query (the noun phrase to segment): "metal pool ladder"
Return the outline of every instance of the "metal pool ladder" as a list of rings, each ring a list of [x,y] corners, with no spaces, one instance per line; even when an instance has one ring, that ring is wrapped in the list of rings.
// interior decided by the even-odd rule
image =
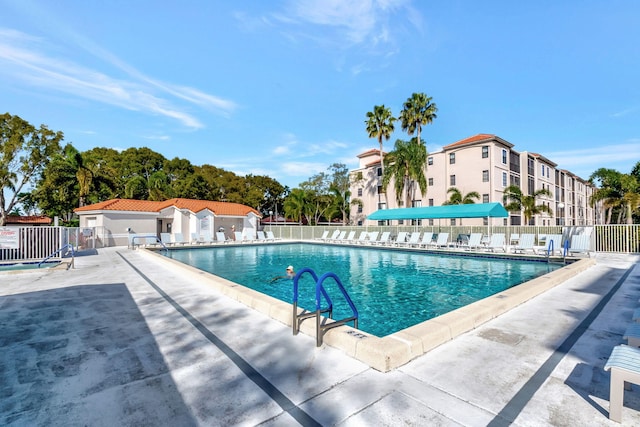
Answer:
[[[316,317],[316,347],[322,346],[323,336],[327,330],[340,326],[352,321],[354,324],[354,328],[358,329],[358,312],[353,302],[336,274],[331,272],[326,273],[319,278],[315,272],[309,268],[302,268],[296,275],[293,280],[294,287],[293,304],[293,317],[292,327],[294,336],[298,334],[301,322],[307,318]],[[333,304],[323,284],[329,278],[334,280],[342,294],[352,311],[352,316],[329,323],[323,323],[323,318],[322,313],[328,313],[330,319],[333,319]],[[310,274],[313,278],[315,282],[315,311],[309,312],[305,310],[298,315],[299,278],[306,273]],[[327,306],[322,309],[322,296],[326,302]]]

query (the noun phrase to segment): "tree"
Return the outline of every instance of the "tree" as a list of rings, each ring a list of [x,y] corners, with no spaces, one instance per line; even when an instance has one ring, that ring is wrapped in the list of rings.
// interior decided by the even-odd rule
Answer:
[[[589,202],[594,207],[597,203],[601,203],[606,212],[605,223],[610,225],[614,214],[617,212],[617,218],[616,223],[620,223],[624,210],[622,209],[623,203],[622,174],[616,170],[607,168],[599,168],[590,175],[590,182],[594,184],[597,188],[593,193]]]
[[[308,209],[308,198],[307,193],[305,190],[298,188],[294,188],[284,202],[284,207],[285,215],[296,220],[301,224],[303,223],[303,217],[306,217],[306,213]]]
[[[425,145],[416,138],[412,138],[409,142],[401,140],[396,140],[393,151],[389,152],[385,160],[387,167],[383,175],[382,184],[383,188],[387,189],[392,179],[394,180],[394,187],[397,201],[400,203],[404,192],[405,198],[405,207],[411,207],[413,199],[415,195],[416,185],[420,188],[422,194],[426,194],[427,188],[427,184],[425,174],[427,158],[427,150]]]
[[[0,116],[0,226],[5,224],[7,216],[22,199],[19,196],[26,185],[38,179],[43,170],[49,162],[53,155],[60,152],[60,143],[63,139],[63,133],[51,131],[44,124],[37,129],[22,118],[6,113]],[[7,201],[6,194],[10,195]]]
[[[481,195],[475,191],[468,193],[463,196],[459,189],[452,187],[448,189],[447,193],[451,193],[450,194],[449,200],[444,202],[443,205],[475,204],[474,199],[479,200]]]
[[[431,102],[432,98],[423,93],[413,93],[411,97],[403,104],[403,108],[400,114],[399,118],[401,121],[403,131],[406,131],[411,137],[416,132],[418,142],[422,142],[421,137],[421,132],[422,126],[432,123],[433,119],[437,118],[436,112],[438,111],[436,104]]]
[[[532,195],[525,195],[519,187],[515,185],[511,185],[505,189],[503,200],[505,204],[505,209],[511,212],[521,212],[523,213],[525,225],[528,224],[533,216],[544,212],[552,214],[552,210],[547,205],[543,204],[536,205],[537,199],[542,196],[546,196],[551,197],[552,195],[550,191],[546,189],[542,189],[536,190]]]
[[[365,122],[367,131],[369,138],[375,138],[378,140],[380,148],[380,158],[382,171],[384,174],[383,143],[383,139],[389,140],[391,135],[394,131],[394,122],[396,119],[392,114],[389,108],[388,108],[383,105],[377,106],[376,104],[372,112],[366,112],[367,119]]]
[[[633,174],[624,174],[621,179],[621,185],[623,193],[622,202],[625,208],[626,224],[633,224],[633,215],[640,206],[640,181]]]

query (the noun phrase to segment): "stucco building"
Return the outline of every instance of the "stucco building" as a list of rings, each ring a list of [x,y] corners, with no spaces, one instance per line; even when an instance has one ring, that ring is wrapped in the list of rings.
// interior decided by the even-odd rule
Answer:
[[[558,169],[556,163],[540,154],[526,151],[516,151],[513,144],[495,135],[479,134],[444,146],[440,151],[428,154],[426,170],[427,190],[423,195],[418,187],[414,195],[411,207],[428,206],[440,206],[449,199],[448,189],[455,187],[464,195],[474,191],[481,195],[477,203],[503,202],[505,188],[516,184],[526,196],[541,188],[549,190],[552,195],[538,198],[537,204],[545,204],[551,209],[552,214],[545,213],[534,216],[530,221],[530,225],[594,225],[596,212],[588,204],[594,188],[589,182],[566,170]],[[353,206],[351,212],[352,224],[377,225],[377,221],[366,220],[367,215],[379,209],[385,209],[403,207],[403,200],[397,201],[393,181],[388,188],[388,194],[382,187],[382,174],[379,150],[373,149],[359,155],[360,166],[350,172],[352,198],[358,198],[363,206]],[[491,219],[493,225],[525,225],[521,213],[514,213],[503,219]],[[486,225],[489,219],[464,220],[464,225]],[[460,225],[454,218],[447,225]],[[423,225],[433,225],[432,219]]]

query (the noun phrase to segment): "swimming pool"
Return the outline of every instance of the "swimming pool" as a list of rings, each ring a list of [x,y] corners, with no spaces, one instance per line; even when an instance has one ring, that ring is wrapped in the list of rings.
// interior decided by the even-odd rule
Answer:
[[[4,264],[0,264],[0,272],[8,271],[29,270],[41,268],[49,268],[54,267],[60,264],[60,261],[50,261],[42,263],[40,267],[38,262],[11,263]]]
[[[319,275],[328,272],[336,273],[348,291],[360,314],[359,329],[379,337],[385,336],[472,303],[559,268],[559,266],[548,263],[479,257],[432,254],[426,252],[297,243],[274,245],[256,245],[204,248],[170,251],[169,256],[174,259],[289,303],[293,302],[292,281],[283,279],[272,282],[273,277],[284,276],[286,267],[291,264],[298,270],[308,266]],[[309,274],[301,277],[299,306],[314,310],[314,284]],[[351,316],[347,305],[332,287],[332,280],[325,283],[334,301],[334,318],[338,319]]]

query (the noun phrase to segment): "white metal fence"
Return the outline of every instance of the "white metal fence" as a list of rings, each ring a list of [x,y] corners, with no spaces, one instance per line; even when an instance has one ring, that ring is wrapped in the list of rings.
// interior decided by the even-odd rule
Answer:
[[[362,231],[389,231],[394,235],[401,231],[414,232],[419,231],[448,232],[452,240],[460,234],[481,233],[487,234],[504,233],[508,242],[514,234],[532,233],[539,237],[548,234],[563,234],[565,240],[574,234],[591,234],[591,250],[598,252],[631,253],[640,253],[640,224],[633,225],[599,225],[592,227],[529,226],[494,226],[489,228],[485,226],[432,226],[412,225],[390,226],[338,226],[277,226],[267,227],[279,238],[297,240],[312,240],[320,237],[325,230],[334,230],[355,231],[357,236]],[[109,231],[102,227],[84,228],[52,227],[18,227],[18,248],[0,248],[0,262],[23,261],[40,261],[54,253],[67,244],[71,244],[75,250],[95,249],[114,245],[116,244]],[[64,254],[57,254],[54,258],[59,258]]]

